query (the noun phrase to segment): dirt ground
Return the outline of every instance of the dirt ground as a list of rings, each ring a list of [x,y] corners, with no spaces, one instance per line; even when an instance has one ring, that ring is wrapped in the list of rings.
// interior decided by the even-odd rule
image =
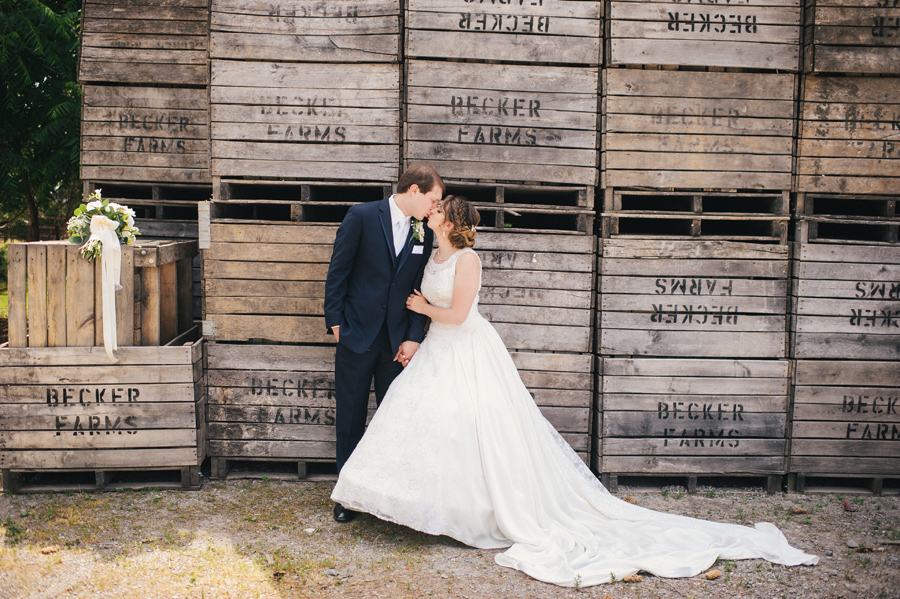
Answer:
[[[701,487],[696,495],[688,495],[682,487],[644,488],[619,486],[618,497],[631,497],[640,505],[662,511],[743,524],[766,520],[778,525],[792,544],[821,557],[818,566],[786,568],[759,560],[717,562],[718,578],[663,579],[644,574],[641,582],[624,582],[581,589],[557,588],[495,565],[493,551],[476,550],[444,537],[436,538],[363,515],[350,524],[338,524],[332,520],[329,496],[334,482],[290,482],[263,480],[206,481],[200,491],[155,490],[0,495],[0,596],[4,599],[37,598],[260,598],[329,597],[546,598],[564,597],[629,598],[795,597],[838,598],[897,597],[900,582],[900,496],[845,493],[768,495],[757,489]]]

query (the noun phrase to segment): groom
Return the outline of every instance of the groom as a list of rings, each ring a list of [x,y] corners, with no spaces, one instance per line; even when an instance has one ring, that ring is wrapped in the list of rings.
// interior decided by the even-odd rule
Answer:
[[[363,203],[352,206],[338,229],[325,285],[324,309],[326,326],[334,335],[337,343],[335,358],[336,434],[336,457],[338,473],[362,437],[365,429],[370,386],[374,377],[376,401],[379,405],[391,383],[413,356],[424,337],[425,317],[405,309],[406,298],[420,286],[425,266],[432,250],[433,234],[422,222],[443,196],[444,183],[433,167],[416,164],[401,175],[397,185],[397,193],[379,202]],[[356,513],[336,503],[333,517],[339,522],[350,522]]]

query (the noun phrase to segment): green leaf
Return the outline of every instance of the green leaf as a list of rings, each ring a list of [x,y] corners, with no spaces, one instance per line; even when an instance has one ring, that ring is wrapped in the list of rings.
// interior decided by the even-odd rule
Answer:
[[[69,237],[69,242],[75,244],[83,244],[84,242],[82,237],[77,235],[73,235]]]

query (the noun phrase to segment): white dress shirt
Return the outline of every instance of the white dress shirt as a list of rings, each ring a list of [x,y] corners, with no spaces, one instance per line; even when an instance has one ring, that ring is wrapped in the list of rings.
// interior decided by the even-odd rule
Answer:
[[[408,237],[410,225],[410,217],[406,216],[397,205],[394,199],[394,194],[389,198],[395,255],[399,255],[403,249]]]

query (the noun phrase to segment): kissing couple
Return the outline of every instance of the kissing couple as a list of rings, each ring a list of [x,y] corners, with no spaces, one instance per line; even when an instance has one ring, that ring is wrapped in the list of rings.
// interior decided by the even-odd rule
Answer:
[[[657,512],[612,497],[542,414],[522,382],[507,349],[493,327],[477,311],[483,266],[473,247],[480,214],[462,196],[444,196],[445,184],[432,166],[417,164],[400,175],[396,193],[385,200],[352,206],[338,230],[326,281],[325,326],[335,335],[336,453],[339,478],[333,492],[335,520],[349,523],[359,511],[433,535],[446,535],[478,549],[501,549],[494,561],[551,584],[584,587],[608,582],[642,570],[663,577],[690,577],[706,570],[718,560],[761,558],[784,565],[815,565],[819,559],[791,546],[775,525],[760,522],[753,528]],[[366,430],[367,407],[373,378],[378,409]]]

